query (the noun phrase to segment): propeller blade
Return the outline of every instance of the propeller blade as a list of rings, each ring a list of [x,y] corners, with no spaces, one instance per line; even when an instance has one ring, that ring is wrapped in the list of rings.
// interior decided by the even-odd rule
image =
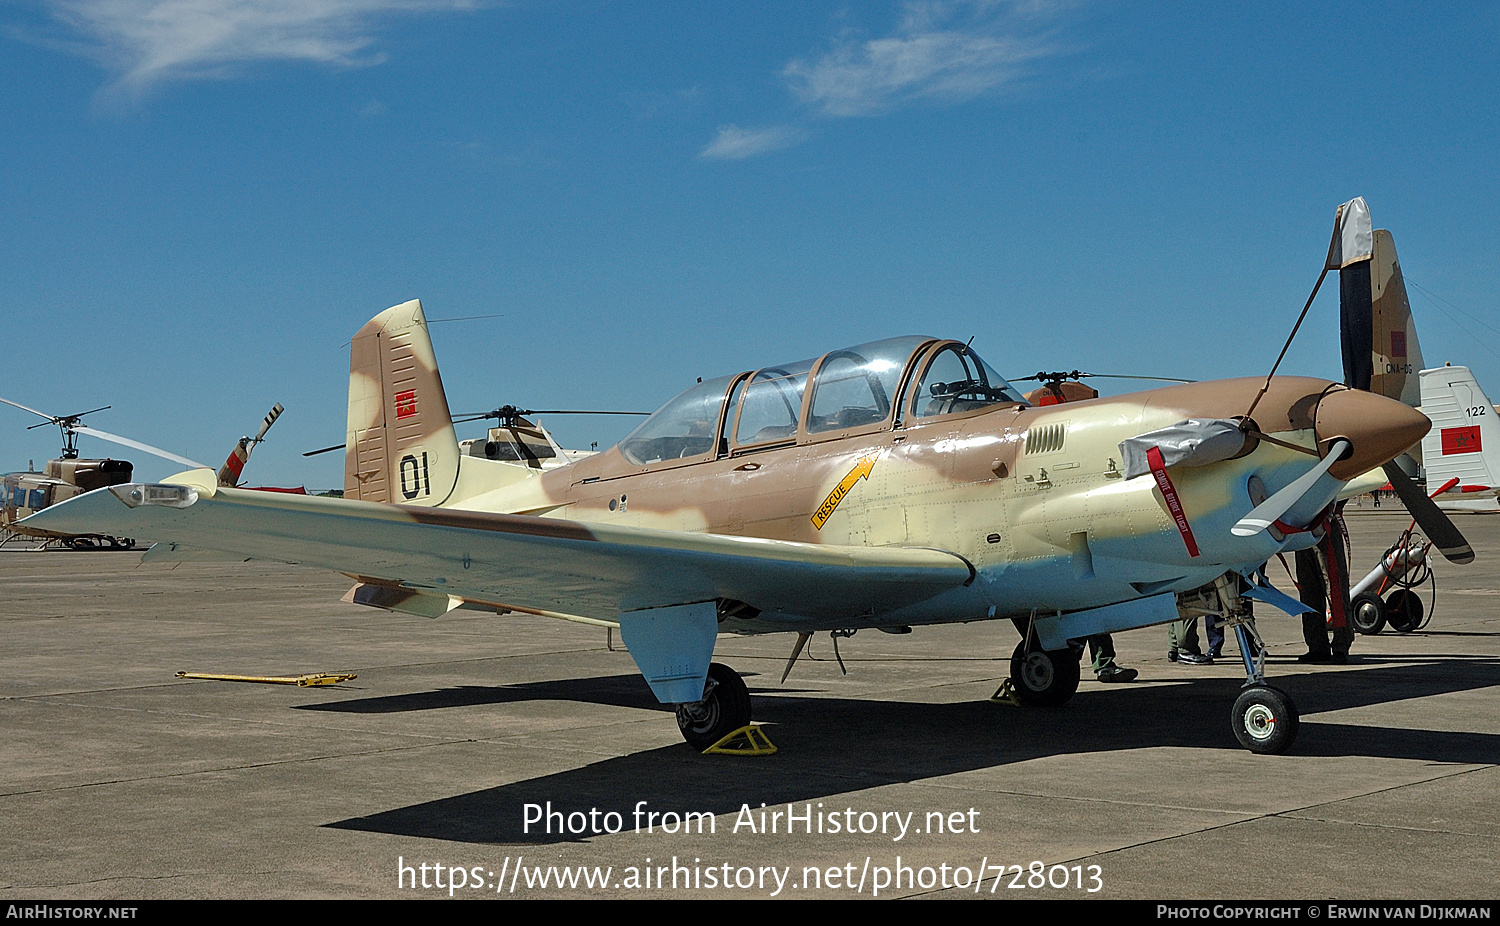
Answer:
[[[145,443],[126,438],[86,426],[79,425],[74,428],[77,432],[140,450],[162,458],[194,468],[208,468],[203,464],[169,452]]]
[[[1466,564],[1473,561],[1474,553],[1468,542],[1448,517],[1392,460],[1382,466],[1393,489],[1426,535],[1449,561],[1460,564]]]
[[[1231,528],[1232,535],[1241,536],[1252,536],[1268,528],[1299,501],[1328,470],[1332,467],[1351,446],[1347,440],[1337,440],[1319,464],[1261,503]]]

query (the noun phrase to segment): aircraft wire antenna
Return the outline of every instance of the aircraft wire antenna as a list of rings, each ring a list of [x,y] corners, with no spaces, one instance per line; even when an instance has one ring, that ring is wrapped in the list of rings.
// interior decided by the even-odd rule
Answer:
[[[780,684],[784,684],[798,658],[802,653],[806,645],[812,636],[812,632],[800,632],[798,636],[793,649],[787,661],[780,680]]]
[[[1293,328],[1263,384],[1243,417],[1246,422],[1250,419],[1256,407],[1269,388],[1271,380],[1293,341],[1329,271],[1333,269],[1340,269],[1345,263],[1346,257],[1341,246],[1341,239],[1344,235],[1347,210],[1352,205],[1352,201],[1339,207],[1327,257],[1325,264]],[[1368,226],[1368,211],[1363,214],[1363,225]],[[1365,205],[1360,200],[1360,208]],[[1360,221],[1356,217],[1356,225]]]
[[[756,756],[766,756],[774,754],[778,751],[764,733],[760,725],[751,724],[734,730],[703,751],[703,755]]]
[[[355,673],[317,673],[298,676],[255,676],[220,674],[178,672],[175,677],[185,679],[231,681],[267,684],[292,685],[299,687],[318,687],[334,685],[357,678]]]

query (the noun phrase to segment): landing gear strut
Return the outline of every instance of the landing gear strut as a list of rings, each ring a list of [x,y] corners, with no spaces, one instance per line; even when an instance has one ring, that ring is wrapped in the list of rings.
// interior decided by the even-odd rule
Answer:
[[[1266,684],[1264,675],[1265,647],[1255,628],[1253,615],[1245,599],[1240,596],[1239,577],[1228,574],[1214,581],[1221,609],[1217,614],[1221,625],[1234,631],[1245,667],[1247,680],[1231,711],[1231,723],[1235,736],[1243,747],[1257,754],[1280,754],[1290,749],[1297,735],[1300,720],[1295,704],[1285,692]]]
[[[696,750],[701,751],[713,745],[730,733],[749,724],[751,717],[751,704],[748,689],[741,677],[727,666],[712,662],[708,671],[703,700],[693,703],[679,704],[675,710],[679,728],[686,742]]]

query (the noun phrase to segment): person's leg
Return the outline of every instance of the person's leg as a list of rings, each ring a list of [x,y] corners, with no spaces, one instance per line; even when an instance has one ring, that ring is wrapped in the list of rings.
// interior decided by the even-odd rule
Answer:
[[[1308,549],[1295,553],[1295,560],[1299,599],[1313,610],[1302,615],[1303,635],[1309,651],[1298,659],[1307,662],[1329,662],[1332,657],[1327,631],[1325,614],[1326,602],[1326,585],[1316,549]]]

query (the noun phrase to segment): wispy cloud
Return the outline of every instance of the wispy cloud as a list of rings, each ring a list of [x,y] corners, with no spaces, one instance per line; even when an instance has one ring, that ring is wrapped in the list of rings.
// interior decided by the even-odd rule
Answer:
[[[900,5],[898,22],[887,34],[875,38],[851,29],[835,38],[827,51],[793,59],[781,69],[780,76],[805,108],[799,121],[807,125],[819,118],[869,116],[923,101],[951,103],[998,91],[1031,73],[1036,61],[1068,52],[1044,35],[1059,14],[1078,5],[1082,0],[908,0]],[[788,147],[808,138],[808,129],[790,124],[754,131],[727,124],[701,153],[704,158],[742,159]]]
[[[776,126],[760,129],[743,129],[733,124],[720,127],[716,136],[700,154],[705,158],[731,160],[742,159],[787,147],[801,141],[805,135],[803,131],[791,126]]]
[[[903,18],[892,35],[862,41],[845,35],[820,57],[792,60],[781,72],[799,98],[830,116],[862,116],[881,112],[922,99],[958,101],[996,90],[1026,73],[1026,64],[1058,52],[1025,28],[1047,11],[1033,2],[1022,4],[999,4],[992,2],[926,2],[905,4]]]
[[[384,60],[383,54],[371,50],[380,19],[395,14],[420,14],[475,9],[477,0],[45,0],[55,18],[85,38],[84,51],[118,74],[109,90],[136,96],[156,85],[175,80],[222,77],[249,63],[273,60],[307,61],[342,66],[368,65]]]
[[[1045,53],[1023,40],[945,32],[935,32],[902,37],[885,38],[837,48],[814,62],[792,61],[783,72],[800,98],[833,116],[857,116],[881,112],[918,99],[962,100],[984,93],[1010,81],[1023,72],[1020,65]]]

